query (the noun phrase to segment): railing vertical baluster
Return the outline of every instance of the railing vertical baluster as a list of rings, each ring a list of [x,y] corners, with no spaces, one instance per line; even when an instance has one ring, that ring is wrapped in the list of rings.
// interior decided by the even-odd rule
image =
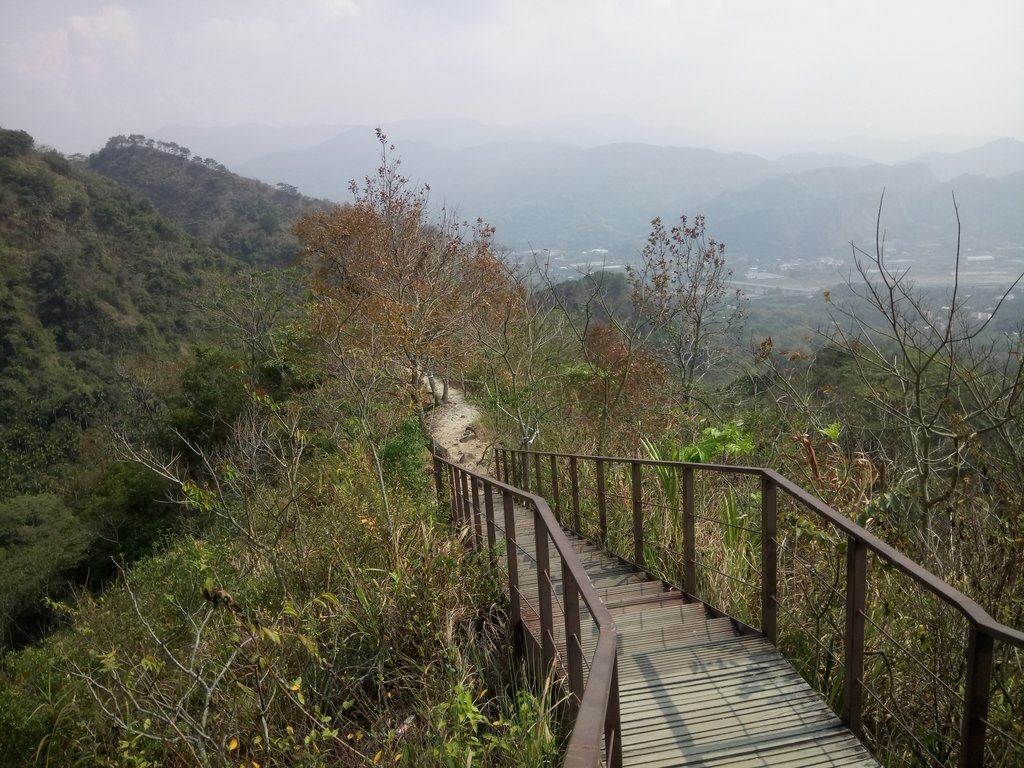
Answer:
[[[503,489],[502,494],[509,586],[510,610],[513,627],[518,627],[522,618],[521,613],[520,588],[518,574],[518,557],[516,540],[514,500],[511,491]]]
[[[769,641],[776,645],[777,638],[777,485],[766,475],[761,475],[761,506],[762,518],[761,527],[762,579],[761,588],[762,632]]]
[[[446,473],[446,477],[449,488],[450,494],[449,504],[451,509],[451,518],[454,525],[458,528],[457,507],[457,500],[458,494],[455,467],[452,465],[447,465]]]
[[[461,491],[460,496],[461,518],[461,524],[465,526],[469,535],[469,540],[472,545],[473,541],[472,518],[472,511],[470,507],[469,482],[469,473],[460,469],[460,485]]]
[[[479,484],[474,476],[469,478],[472,486],[472,507],[474,535],[473,533],[474,546],[477,548],[482,548],[484,539],[481,519],[480,492]]]
[[[618,674],[618,662],[617,655],[613,666],[608,704],[606,713],[605,726],[606,761],[609,768],[622,768],[623,761],[619,687]]]
[[[642,465],[634,460],[631,464],[631,480],[634,548],[634,562],[642,567],[645,561],[644,552],[644,528],[642,496]]]
[[[536,482],[534,493],[539,496],[543,496],[542,473],[542,466],[541,455],[538,453],[533,454],[534,462],[534,470]]]
[[[858,739],[862,736],[863,666],[864,656],[866,594],[866,566],[867,546],[850,536],[847,541],[846,618],[844,664],[843,722]]]
[[[683,582],[684,590],[696,597],[700,597],[697,590],[696,575],[696,552],[695,529],[694,486],[695,473],[692,467],[683,467],[683,507],[682,514],[683,536]]]
[[[574,529],[577,533],[581,533],[580,502],[578,467],[577,456],[570,456],[570,475],[572,496],[573,516],[573,523]]]
[[[493,561],[496,544],[496,536],[494,515],[493,492],[494,492],[493,485],[488,481],[484,481],[483,486],[486,525],[488,550]]]
[[[584,693],[584,664],[581,640],[581,624],[579,598],[577,583],[564,556],[561,560],[566,651],[568,664],[569,689],[572,696],[571,707],[574,720]]]
[[[991,635],[981,632],[975,622],[970,622],[966,658],[967,662],[959,762],[960,768],[970,768],[984,765],[985,756],[986,720],[988,714],[993,661],[994,640]]]
[[[599,518],[599,541],[603,544],[607,544],[607,523],[606,492],[604,462],[602,459],[596,459],[595,461]]]
[[[562,512],[560,502],[559,487],[557,471],[557,458],[553,453],[550,457],[551,491],[551,501],[554,506],[554,510],[556,518],[561,525],[562,522]]]
[[[452,500],[453,520],[457,528],[462,526],[461,513],[462,509],[461,502],[461,476],[458,467],[454,466],[451,467],[452,487]]]
[[[541,627],[541,637],[542,655],[545,673],[549,671],[554,663],[556,653],[555,648],[552,597],[553,586],[550,574],[550,564],[548,538],[548,531],[539,510],[535,508],[534,513],[534,520],[539,607]]]
[[[436,496],[439,502],[443,498],[444,478],[443,479],[444,466],[440,458],[437,454],[433,454],[433,460],[434,476]]]

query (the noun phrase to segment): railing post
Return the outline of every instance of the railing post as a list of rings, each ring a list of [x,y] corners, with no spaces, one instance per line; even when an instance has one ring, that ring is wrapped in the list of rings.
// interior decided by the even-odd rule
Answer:
[[[595,459],[599,519],[599,540],[602,545],[607,545],[607,524],[606,491],[604,465],[603,459]]]
[[[578,585],[566,560],[563,556],[561,562],[566,649],[568,665],[569,688],[572,698],[570,704],[574,721],[584,694],[584,664],[581,640],[581,624]]]
[[[456,524],[455,514],[456,512],[455,505],[456,489],[454,483],[454,469],[453,465],[445,463],[444,467],[445,477],[445,484],[447,485],[449,493],[448,505],[450,510],[451,518],[453,525]]]
[[[773,645],[777,643],[777,486],[767,475],[761,475],[761,504],[762,520],[761,524],[762,582],[761,586],[762,632]]]
[[[518,569],[518,561],[515,524],[514,500],[511,491],[503,489],[502,496],[505,531],[507,562],[509,585],[510,613],[514,628],[522,622]]]
[[[469,535],[469,540],[472,545],[474,538],[472,524],[472,512],[470,508],[469,483],[469,474],[464,470],[460,470],[460,485],[461,491],[460,495],[461,523],[467,527],[467,531]]]
[[[493,561],[496,544],[496,536],[494,516],[493,491],[493,486],[490,482],[485,480],[483,484],[484,501],[487,536],[488,550]]]
[[[634,460],[631,464],[631,481],[633,524],[634,556],[634,562],[641,567],[644,565],[644,537],[642,495],[642,465]]]
[[[843,704],[842,721],[858,739],[862,736],[863,664],[864,656],[866,594],[866,565],[867,547],[858,540],[848,536],[847,545],[846,612]]]
[[[573,522],[574,530],[579,534],[581,529],[580,508],[579,478],[578,476],[578,462],[576,456],[570,456],[570,473],[573,513]]]
[[[562,522],[562,512],[560,504],[559,486],[557,472],[557,458],[553,453],[550,457],[551,491],[551,500],[554,506],[554,510],[556,518],[561,525]]]
[[[539,496],[543,496],[542,475],[542,463],[540,453],[533,454],[534,464],[534,468],[536,483],[534,493]]]
[[[683,467],[683,508],[682,512],[684,573],[683,578],[684,590],[696,597],[700,597],[697,592],[696,573],[695,513],[694,506],[694,480],[695,474],[692,467]]]
[[[542,656],[546,674],[554,664],[556,653],[554,635],[552,598],[552,591],[553,585],[551,580],[548,535],[548,531],[539,510],[535,506],[534,513],[534,520],[538,589],[538,599],[540,616]]]
[[[462,511],[461,476],[461,470],[455,465],[451,465],[452,508],[452,513],[453,521],[456,527],[461,527],[462,523],[461,515]]]
[[[988,715],[993,660],[994,640],[991,635],[981,632],[975,623],[970,623],[966,659],[966,676],[959,762],[960,768],[971,768],[984,765],[985,755],[986,719]]]
[[[436,495],[439,502],[443,497],[443,490],[444,484],[442,475],[444,466],[440,458],[437,454],[433,454],[433,463],[435,487]]]
[[[613,666],[610,689],[605,721],[605,734],[606,756],[607,765],[611,768],[621,768],[623,763],[619,686],[618,677],[618,661],[616,652],[616,658]]]
[[[482,547],[484,538],[481,520],[481,513],[479,489],[479,484],[476,477],[470,476],[470,482],[472,485],[472,507],[474,535],[473,533],[474,545],[477,548]]]

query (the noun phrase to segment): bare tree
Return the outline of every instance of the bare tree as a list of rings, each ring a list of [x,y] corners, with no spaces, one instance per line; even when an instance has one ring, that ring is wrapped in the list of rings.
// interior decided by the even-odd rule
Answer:
[[[538,438],[544,418],[565,407],[558,384],[568,353],[564,313],[537,290],[540,285],[536,270],[509,268],[506,290],[503,301],[495,302],[494,313],[486,320],[475,325],[475,339],[482,353],[485,390],[489,400],[497,410],[515,429],[520,447],[526,448]]]
[[[953,283],[939,304],[915,284],[908,268],[896,267],[887,260],[879,206],[874,249],[871,253],[852,244],[856,278],[848,281],[855,301],[834,306],[834,322],[824,335],[854,362],[863,395],[901,433],[902,463],[909,468],[901,482],[911,490],[906,498],[920,514],[920,532],[935,545],[945,538],[945,555],[956,552],[957,526],[968,522],[954,501],[978,497],[995,466],[1012,467],[1017,475],[1021,466],[1021,418],[1024,413],[1024,362],[1007,337],[992,331],[992,322],[1003,306],[1007,295],[1019,284],[1024,274],[1003,289],[992,310],[979,316],[968,311],[961,278],[960,215],[954,198],[957,232]]]
[[[458,356],[462,334],[477,314],[488,310],[493,291],[501,286],[503,271],[490,246],[493,229],[479,220],[471,225],[443,208],[433,215],[429,208],[429,187],[413,185],[400,171],[400,162],[392,157],[394,148],[380,130],[376,133],[381,145],[381,164],[374,176],[367,177],[362,184],[350,183],[355,204],[330,211],[313,211],[303,216],[294,228],[302,247],[301,255],[315,269],[315,294],[350,308],[350,337],[360,329],[376,335],[395,362],[394,371],[402,370],[415,399],[424,373],[445,373],[451,359]]]
[[[742,318],[742,291],[730,287],[731,270],[726,266],[725,245],[707,236],[704,215],[697,215],[691,223],[684,213],[676,224],[668,230],[660,218],[655,218],[638,266],[628,268],[635,310],[657,336],[659,349],[675,375],[680,394],[686,403],[690,400],[700,379],[727,355],[727,340],[737,331]]]

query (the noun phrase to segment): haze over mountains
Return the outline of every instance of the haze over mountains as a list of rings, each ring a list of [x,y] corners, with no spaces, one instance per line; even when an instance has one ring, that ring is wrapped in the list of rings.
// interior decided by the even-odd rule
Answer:
[[[707,215],[709,232],[726,243],[735,272],[760,281],[796,277],[815,285],[833,282],[850,263],[850,240],[866,246],[873,243],[879,203],[884,190],[883,224],[894,254],[918,265],[919,274],[945,275],[955,248],[956,225],[952,194],[959,200],[965,251],[975,255],[996,281],[1015,265],[1005,259],[1023,258],[1024,142],[1007,138],[972,145],[967,138],[933,138],[908,143],[855,139],[768,159],[757,155],[691,147],[708,141],[675,129],[647,129],[620,121],[595,119],[490,127],[466,120],[408,121],[386,128],[408,177],[431,186],[433,200],[472,218],[479,216],[497,227],[497,241],[512,251],[547,251],[562,268],[589,261],[619,264],[636,258],[654,215],[673,220],[681,213]],[[212,129],[179,126],[163,129],[159,134],[228,164],[235,171],[269,182],[294,184],[305,194],[343,202],[349,199],[348,181],[371,172],[379,162],[379,148],[370,127],[310,126],[283,128],[251,125]],[[634,135],[645,141],[612,142],[613,136]]]

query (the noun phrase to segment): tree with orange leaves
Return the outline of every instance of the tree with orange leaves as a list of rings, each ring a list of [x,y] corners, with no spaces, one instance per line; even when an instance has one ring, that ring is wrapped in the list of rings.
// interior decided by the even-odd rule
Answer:
[[[444,374],[460,356],[462,332],[474,323],[497,298],[505,274],[490,245],[494,229],[479,220],[470,225],[443,208],[433,214],[429,208],[429,187],[414,184],[400,172],[400,160],[393,157],[394,147],[379,128],[376,133],[381,146],[381,163],[375,175],[365,177],[363,184],[349,183],[355,203],[328,211],[310,211],[293,228],[300,242],[302,258],[314,267],[314,287],[322,313],[333,327],[334,341],[348,347],[372,344],[378,363],[384,363],[391,375],[407,381],[416,399],[423,375]]]

